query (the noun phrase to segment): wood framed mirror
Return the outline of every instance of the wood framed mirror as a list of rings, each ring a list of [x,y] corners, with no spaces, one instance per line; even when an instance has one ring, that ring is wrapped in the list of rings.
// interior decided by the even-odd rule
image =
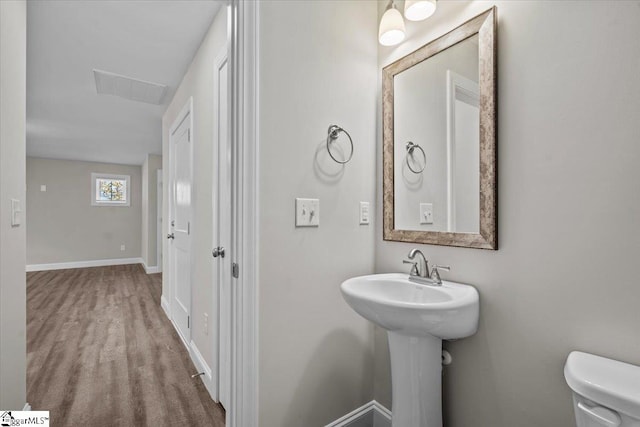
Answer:
[[[496,37],[497,11],[494,7],[402,58],[383,68],[383,240],[497,250],[497,41]]]

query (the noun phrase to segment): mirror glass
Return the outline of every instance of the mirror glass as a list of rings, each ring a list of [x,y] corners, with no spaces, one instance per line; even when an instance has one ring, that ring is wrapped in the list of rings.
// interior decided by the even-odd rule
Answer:
[[[497,136],[496,132],[497,96],[497,9],[493,7],[384,67],[382,71],[383,199],[383,240],[497,250]]]
[[[394,228],[403,230],[472,233],[480,233],[480,154],[479,57],[478,33],[424,60],[393,76],[393,142]]]

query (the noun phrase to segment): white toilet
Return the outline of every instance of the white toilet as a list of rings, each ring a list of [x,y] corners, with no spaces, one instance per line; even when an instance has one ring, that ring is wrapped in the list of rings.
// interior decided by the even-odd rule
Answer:
[[[633,365],[585,353],[574,351],[569,356],[566,362],[564,370],[565,379],[573,391],[573,400],[577,427],[640,427],[640,366]]]

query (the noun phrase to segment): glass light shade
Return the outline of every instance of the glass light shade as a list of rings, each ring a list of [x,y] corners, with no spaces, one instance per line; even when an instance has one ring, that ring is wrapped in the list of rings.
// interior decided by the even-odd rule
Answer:
[[[407,19],[411,21],[420,21],[428,18],[435,12],[436,8],[436,0],[405,0],[404,14]]]
[[[405,27],[402,15],[395,7],[390,7],[383,15],[380,22],[379,31],[379,43],[385,46],[392,46],[398,44],[404,40],[405,36]]]

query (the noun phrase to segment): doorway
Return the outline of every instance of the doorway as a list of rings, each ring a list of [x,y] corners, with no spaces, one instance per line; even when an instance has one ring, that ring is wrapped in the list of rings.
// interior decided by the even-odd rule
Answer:
[[[233,192],[227,197],[230,202],[227,206],[231,206],[234,210],[228,212],[228,216],[235,215],[236,221],[235,230],[231,233],[233,242],[229,242],[229,254],[224,258],[229,264],[221,263],[220,274],[230,279],[224,281],[228,287],[226,293],[234,305],[233,309],[229,306],[227,306],[229,313],[222,316],[221,323],[226,319],[235,326],[228,328],[234,330],[233,339],[231,333],[227,338],[226,342],[232,344],[222,353],[223,357],[227,357],[233,370],[233,374],[226,373],[233,381],[226,382],[229,390],[220,392],[228,397],[228,409],[227,414],[229,425],[255,425],[257,400],[255,395],[257,388],[257,360],[255,359],[257,342],[257,330],[256,326],[257,318],[255,315],[256,311],[256,294],[254,288],[256,276],[255,262],[257,249],[257,241],[255,229],[256,221],[255,211],[257,210],[256,199],[257,176],[256,171],[257,160],[255,157],[256,150],[251,149],[251,144],[254,144],[256,128],[254,124],[254,112],[252,112],[256,104],[255,88],[249,81],[255,77],[254,71],[257,60],[257,56],[255,46],[257,35],[255,31],[257,19],[256,7],[252,4],[246,4],[233,0],[226,4],[229,15],[229,20],[230,28],[228,32],[230,39],[229,41],[231,45],[229,55],[229,63],[222,68],[221,80],[227,78],[228,84],[222,82],[222,86],[229,87],[228,93],[224,95],[228,101],[234,105],[229,107],[227,114],[228,128],[221,132],[229,134],[229,140],[233,140],[234,144],[229,144],[226,148],[229,153],[223,157],[230,159],[228,163],[229,168],[226,174],[231,183],[231,176],[233,176],[233,181],[236,183]],[[93,283],[98,283],[104,286],[103,279],[108,278],[112,284],[108,289],[112,291],[112,286],[119,286],[119,281],[123,278],[128,280],[128,284],[122,288],[122,292],[123,299],[127,302],[140,302],[139,306],[129,307],[135,309],[129,312],[136,314],[137,327],[132,329],[125,327],[121,322],[116,321],[106,324],[103,318],[96,318],[96,322],[103,327],[108,326],[118,329],[118,333],[123,332],[127,334],[134,332],[140,334],[140,343],[134,340],[130,340],[132,344],[131,351],[143,352],[145,348],[140,344],[149,344],[153,346],[155,343],[149,339],[149,335],[152,331],[159,334],[167,335],[158,328],[154,328],[150,327],[149,319],[151,311],[147,309],[155,306],[159,307],[162,299],[162,308],[173,308],[178,306],[178,304],[172,304],[177,300],[183,308],[182,319],[178,319],[184,324],[184,318],[186,314],[186,330],[184,327],[180,328],[180,339],[185,340],[190,339],[192,335],[193,320],[190,313],[193,309],[191,300],[194,296],[190,287],[185,289],[179,288],[170,288],[164,289],[165,285],[168,287],[171,278],[168,271],[165,271],[165,284],[158,277],[146,278],[144,271],[137,267],[136,261],[141,258],[136,257],[119,260],[122,261],[132,262],[125,267],[112,268],[116,265],[111,263],[113,259],[103,260],[97,260],[95,265],[93,265],[94,260],[80,260],[83,264],[76,262],[78,269],[89,267],[93,268],[99,264],[102,269],[94,271],[101,280],[89,280]],[[82,139],[83,143],[75,146],[70,143],[68,149],[74,154],[92,156],[97,156],[86,160],[90,162],[102,162],[106,160],[113,163],[122,162],[130,162],[122,157],[116,157],[127,155],[127,150],[137,148],[145,151],[141,154],[147,154],[149,150],[140,143],[139,139],[139,135],[135,135],[135,140],[133,143],[123,138],[105,138],[106,131],[112,128],[118,131],[123,132],[129,131],[131,127],[111,125],[109,119],[120,118],[120,115],[127,117],[131,116],[130,110],[143,111],[143,105],[134,103],[126,104],[119,98],[126,98],[130,101],[136,101],[131,94],[127,95],[130,99],[120,94],[108,94],[112,97],[99,98],[102,106],[94,108],[84,108],[80,106],[77,107],[81,113],[86,114],[93,113],[95,109],[103,108],[104,110],[111,109],[109,113],[103,113],[97,123],[105,128],[96,133],[95,129],[88,129],[93,122],[86,120],[82,121],[82,126],[75,127],[71,124],[59,129],[73,129],[86,131],[90,138],[84,137]],[[170,234],[173,234],[170,244],[172,248],[181,247],[185,250],[182,251],[189,254],[178,258],[181,258],[177,260],[172,258],[169,250],[164,247],[164,256],[159,250],[158,264],[161,265],[163,257],[167,264],[163,266],[168,270],[172,262],[181,262],[185,264],[193,263],[193,253],[190,252],[192,246],[189,241],[193,239],[193,217],[187,214],[181,215],[182,220],[176,220]],[[134,360],[139,365],[141,360],[137,356],[132,359],[128,349],[121,345],[119,340],[104,340],[99,337],[94,340],[96,346],[101,345],[110,346],[100,353],[100,348],[88,348],[92,353],[87,356],[91,356],[93,361],[101,363],[110,364],[119,363],[124,360],[123,365],[126,369],[126,361]],[[169,205],[170,197],[174,196],[176,201],[183,201],[182,196],[190,195],[187,205],[192,207],[193,198],[192,195],[193,181],[187,181],[188,192],[182,187],[173,194],[169,189],[172,184],[168,179],[171,172],[170,166],[166,161],[164,165],[164,169],[166,174],[164,181],[164,210],[165,208],[164,217],[156,218],[159,223],[165,222],[162,228],[161,239],[164,243],[169,227],[169,223],[171,219],[166,210]],[[104,47],[108,51],[114,54],[116,58],[122,56],[123,51],[127,49],[131,49],[135,44],[130,36],[137,34],[135,28],[128,33],[123,31],[119,34],[126,34],[128,38],[127,43],[119,43],[115,49],[108,49],[107,42],[114,41],[115,37],[105,41],[105,47],[96,43],[86,43],[86,36],[77,36],[69,37],[64,40],[71,42],[81,41],[80,45],[86,47],[90,47],[90,51],[86,58],[90,59],[99,57],[97,52]],[[160,352],[149,352],[143,354],[154,361],[163,365],[161,371],[169,373],[174,370],[173,374],[180,374],[180,378],[184,372],[165,368],[172,365],[166,357],[165,349],[176,349],[176,345],[167,344],[159,347],[155,346],[155,350],[163,350]],[[140,384],[146,385],[150,384],[148,379],[153,378],[159,381],[165,381],[164,377],[160,378],[158,375],[154,375],[154,369],[147,367],[144,369],[138,369],[135,371],[137,383],[132,384],[132,390],[140,391]],[[64,2],[55,3],[53,2],[34,2],[30,5],[57,5],[59,4],[71,8],[79,7],[88,8],[92,5],[106,8],[111,6],[116,7],[116,4],[109,2],[94,2],[86,3]],[[146,77],[149,72],[134,67],[134,60],[143,56],[132,54],[127,56],[127,60],[126,65],[121,72],[133,75],[130,79],[135,81],[135,77]],[[61,319],[64,327],[59,329],[65,336],[68,342],[68,334],[77,330],[83,333],[84,329],[78,326],[79,319]],[[93,64],[82,66],[83,69],[90,70],[69,84],[79,82],[80,88],[77,90],[86,90],[91,85],[87,85],[87,79],[92,82],[94,77],[91,73]],[[108,16],[103,12],[99,13],[101,21],[112,16],[127,16],[126,20],[119,20],[124,25],[133,21],[134,13],[121,13],[117,10]],[[151,402],[157,397],[154,393],[158,393],[162,386],[134,394],[139,397]],[[140,299],[132,298],[132,290],[138,290],[142,292],[148,292],[147,280],[152,280],[153,284],[153,291],[149,294],[147,299]],[[92,383],[91,376],[88,376],[87,388],[93,387],[97,394],[99,400],[101,391],[106,387],[106,383],[102,382],[95,383],[95,378]],[[123,403],[122,408],[127,409],[131,405],[124,404],[130,401],[124,393],[115,393],[108,396],[120,399]],[[95,143],[105,145],[104,150],[98,150],[90,148],[89,140],[95,137],[97,142]],[[239,262],[242,266],[242,275],[238,276],[233,274],[234,270],[231,265],[232,260],[236,261],[235,266]],[[96,93],[93,92],[89,95],[75,98],[69,98],[69,102],[78,100],[82,101],[95,99]],[[117,4],[117,7],[125,6],[132,8],[137,8],[145,5],[134,2],[123,2]],[[183,147],[192,143],[192,129],[189,125],[187,132],[186,144],[182,144]],[[106,297],[105,301],[112,305],[118,302],[113,300],[110,293],[104,293],[100,295]],[[129,244],[123,245],[118,241],[113,244],[117,251],[124,251],[123,247],[130,248]],[[197,13],[192,17],[192,21],[207,20],[203,13]],[[70,285],[73,285],[72,280],[77,279],[76,275],[80,277],[80,272],[72,272],[68,276]],[[36,188],[41,192],[51,192],[51,187],[47,190],[43,190],[45,184],[40,183],[37,187],[31,185],[30,188]],[[37,273],[32,274],[33,278],[42,277],[46,282],[50,281],[47,274]],[[48,373],[50,374],[58,369],[55,365],[54,360],[50,360]],[[105,316],[114,314],[117,310],[112,309],[113,307],[109,306],[103,311]],[[55,396],[65,400],[66,404],[70,396],[67,392],[63,394],[55,394]],[[49,61],[62,56],[51,54],[46,56],[37,54]],[[184,143],[184,129],[176,129],[176,137],[182,136],[183,138],[180,142]],[[56,20],[52,20],[57,31],[61,27],[67,29],[72,27],[69,25],[60,26]],[[62,15],[71,18],[79,16],[76,9],[74,13],[62,13]],[[148,60],[147,62],[155,65],[158,71],[164,67],[164,63],[159,65],[155,62]],[[165,303],[162,297],[164,295],[171,296],[171,305]],[[163,322],[170,324],[166,317],[162,318],[153,314],[161,324]],[[161,49],[163,59],[170,58],[166,49]],[[102,62],[114,61],[112,57],[100,57]],[[149,47],[146,52],[150,54],[155,52],[159,49],[151,49],[158,44]],[[62,272],[60,276],[56,276],[55,281],[62,281],[66,280]],[[43,377],[37,375],[32,377],[38,382],[42,384]],[[31,129],[40,130],[48,130],[48,127],[43,127],[31,126]],[[178,244],[180,235],[178,233],[186,233],[183,237],[183,245]],[[143,122],[145,123],[153,123],[151,113],[144,113],[148,115],[149,120]],[[77,394],[78,399],[85,399],[86,393]],[[177,87],[177,85],[168,80],[170,89]],[[155,114],[163,109],[159,107],[146,107],[149,108],[154,108]],[[115,69],[115,66],[110,63],[103,68]],[[33,98],[30,102],[34,105],[39,105],[37,99]],[[30,28],[48,28],[47,26],[33,25]],[[178,50],[179,45],[172,39],[172,45]],[[130,233],[131,238],[137,238],[138,233]],[[173,333],[174,340],[179,342],[178,335]],[[79,311],[70,310],[69,313],[77,315]],[[41,67],[34,67],[34,69],[47,69],[46,65]],[[175,297],[171,295],[171,290],[177,290]],[[52,14],[42,14],[44,20]],[[68,51],[73,51],[75,55],[78,49],[65,49]],[[96,292],[102,292],[105,288],[96,288]],[[77,378],[77,372],[76,372],[68,378]],[[180,415],[178,411],[172,411],[173,416]],[[118,383],[118,377],[113,377],[114,384]],[[57,113],[61,109],[54,109],[51,114]],[[161,416],[156,413],[147,412],[147,415],[156,415]],[[45,296],[41,296],[43,302],[49,299]],[[161,102],[162,96],[158,95],[157,102]],[[156,17],[155,10],[152,14],[146,16]],[[43,40],[53,40],[53,38],[43,37]],[[84,233],[80,238],[86,237],[90,233]],[[84,290],[79,286],[75,285],[78,291]],[[88,316],[97,314],[90,310]],[[168,91],[167,99],[171,100],[171,95]],[[192,52],[188,49],[182,49],[183,52]],[[109,236],[111,235],[104,232],[100,235]],[[78,21],[87,22],[92,21],[86,19]],[[159,31],[150,31],[154,34],[159,34]],[[163,77],[156,79],[160,81],[165,81]],[[149,138],[157,142],[159,138]],[[77,62],[73,62],[71,65],[78,66]],[[133,335],[127,335],[127,340],[130,339]],[[144,405],[136,405],[135,408],[140,408]],[[175,21],[175,12],[172,16],[173,21]],[[223,331],[227,329],[227,326],[222,326]],[[144,19],[149,23],[153,19]],[[116,78],[120,77],[112,74],[111,77]],[[192,278],[190,276],[186,282],[190,282]],[[141,410],[136,410],[136,414],[140,414]],[[147,82],[140,80],[139,83],[143,84]],[[104,75],[109,75],[109,72],[103,72]],[[96,227],[97,230],[103,231],[100,227]],[[53,394],[48,394],[47,397],[53,397]],[[87,261],[91,261],[92,265],[88,265]],[[147,100],[150,105],[153,100]],[[187,362],[184,367],[188,370]],[[207,233],[207,240],[211,234]],[[108,377],[101,377],[101,381]],[[232,288],[231,285],[232,279],[234,283]],[[191,25],[190,27],[197,27],[197,25]],[[85,356],[81,355],[83,362]],[[166,6],[168,3],[160,3]],[[58,85],[62,81],[56,81]],[[242,95],[248,99],[245,101]],[[76,116],[82,116],[82,114],[76,114]],[[156,123],[159,117],[155,117]],[[140,153],[132,153],[136,156]],[[185,184],[181,180],[180,185]],[[85,203],[89,201],[87,196]],[[134,199],[134,207],[136,203],[136,199]],[[88,298],[85,294],[82,298]],[[181,317],[177,313],[175,317]],[[29,39],[35,40],[34,36]],[[245,76],[240,79],[239,75]],[[161,199],[158,204],[162,205]],[[193,38],[200,40],[197,36]],[[248,107],[242,106],[246,103]],[[192,121],[191,113],[189,119]],[[133,378],[130,373],[128,377]],[[26,61],[33,64],[33,61]],[[176,211],[180,208],[177,205]],[[52,49],[47,49],[48,53]],[[69,83],[65,79],[64,83]],[[136,123],[141,123],[144,121],[139,121]],[[222,294],[226,294],[223,289]],[[216,3],[211,1],[209,4]],[[97,139],[101,136],[102,140]],[[162,290],[167,292],[160,293]],[[197,326],[201,325],[198,321]],[[122,145],[116,145],[117,142]],[[69,366],[75,366],[74,363]],[[107,410],[104,415],[107,416]],[[157,94],[163,93],[158,91]],[[80,28],[81,30],[87,26]],[[81,153],[79,152],[87,148]],[[186,222],[186,230],[184,228]],[[179,291],[183,291],[181,295]],[[100,357],[92,357],[96,355]],[[246,175],[243,171],[246,170]],[[163,191],[160,191],[161,196]],[[181,362],[184,362],[184,357]],[[241,234],[239,230],[243,231]],[[173,315],[169,313],[170,317]],[[196,425],[192,423],[189,425]],[[91,12],[86,10],[87,13]],[[142,413],[145,413],[143,409]]]
[[[448,218],[448,232],[478,232],[479,228],[480,185],[479,180],[480,173],[478,159],[480,155],[479,148],[479,87],[477,83],[451,70],[447,70],[447,163],[448,183],[447,190]]]

